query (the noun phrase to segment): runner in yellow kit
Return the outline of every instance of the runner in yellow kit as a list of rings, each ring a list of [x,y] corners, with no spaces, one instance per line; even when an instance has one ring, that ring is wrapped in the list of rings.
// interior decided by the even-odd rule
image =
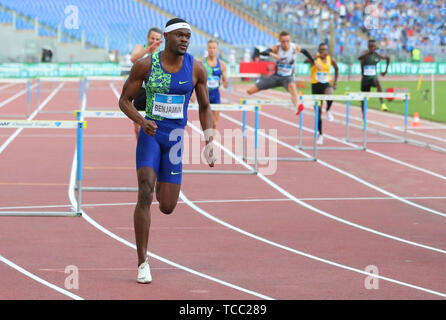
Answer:
[[[306,62],[312,64],[310,69],[312,88],[312,94],[332,94],[336,87],[339,72],[337,63],[328,53],[328,47],[325,43],[319,44],[318,53],[313,62],[308,59]],[[319,136],[317,142],[319,144],[323,144],[322,121],[322,103],[319,103],[319,120],[318,124]],[[329,111],[332,105],[333,101],[327,101],[326,113],[329,121],[335,120]],[[330,85],[330,75],[332,65],[335,70],[335,76],[332,85]]]

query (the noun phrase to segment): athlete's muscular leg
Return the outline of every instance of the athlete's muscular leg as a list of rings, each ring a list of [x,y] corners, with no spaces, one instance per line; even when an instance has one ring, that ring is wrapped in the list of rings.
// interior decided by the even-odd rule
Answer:
[[[374,78],[374,83],[376,87],[378,92],[382,92],[382,87],[380,82],[378,78]],[[379,98],[382,105],[384,103],[383,98]]]
[[[332,87],[331,86],[327,87],[324,91],[324,94],[328,95],[332,95],[333,93],[334,92]],[[326,109],[327,113],[329,111],[333,103],[333,101],[326,101],[327,104]]]
[[[247,91],[247,94],[251,95],[259,91],[258,87],[255,85],[251,86]]]
[[[156,185],[156,197],[159,203],[159,207],[161,212],[168,214],[172,213],[176,206],[178,201],[181,186],[182,185],[168,182],[160,182],[158,181]]]
[[[134,226],[137,249],[138,261],[138,266],[146,260],[146,256],[151,218],[151,213],[150,208],[152,201],[156,178],[156,174],[152,167],[142,167],[137,170],[138,188],[138,197],[136,206],[134,212]]]
[[[213,125],[214,132],[217,128],[217,126],[219,118],[219,111],[212,111]],[[216,133],[214,133],[214,136],[215,138]]]
[[[296,85],[294,81],[293,81],[289,83],[287,89],[290,94],[291,94],[291,98],[294,106],[298,107],[298,97]]]

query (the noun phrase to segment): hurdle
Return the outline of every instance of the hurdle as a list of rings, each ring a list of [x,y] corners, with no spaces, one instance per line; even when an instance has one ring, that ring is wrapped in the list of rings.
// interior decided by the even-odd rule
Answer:
[[[37,80],[37,105],[40,105],[41,95],[42,92],[50,92],[55,88],[49,89],[41,89],[41,83],[52,83],[53,85],[56,83],[63,83],[65,86],[65,83],[74,83],[78,82],[79,86],[76,88],[70,88],[62,89],[66,92],[74,91],[74,92],[78,91],[79,103],[80,105],[82,102],[84,91],[84,77],[38,77]],[[70,114],[73,112],[69,110],[42,110],[41,113],[54,114]],[[74,107],[77,108],[77,106]]]
[[[232,79],[251,78],[258,78],[262,75],[261,74],[253,73],[236,73],[232,74],[228,73],[228,86],[227,91],[229,94],[229,101],[233,100],[232,99]]]
[[[183,173],[206,174],[247,174],[249,175],[258,173],[258,126],[259,119],[258,114],[260,110],[260,105],[248,105],[218,104],[211,104],[212,111],[243,111],[242,138],[242,159],[246,162],[248,158],[246,149],[247,149],[246,122],[246,115],[248,111],[255,112],[255,130],[254,137],[255,141],[254,152],[254,169],[246,171],[247,170],[184,170]],[[190,104],[189,110],[198,110],[198,104]]]
[[[299,142],[298,147],[303,150],[309,150],[314,149],[313,153],[316,154],[318,150],[367,150],[367,143],[375,142],[392,143],[407,143],[408,104],[409,96],[405,93],[382,93],[376,92],[372,93],[358,92],[351,92],[346,95],[299,95],[299,102],[314,103],[317,108],[319,104],[318,101],[325,101],[329,100],[334,101],[346,101],[346,126],[345,141],[352,142],[360,142],[363,146],[353,147],[330,147],[314,146],[312,147],[302,146],[302,113],[300,113],[298,129],[299,128],[298,138]],[[370,97],[393,98],[405,99],[404,133],[404,138],[397,140],[387,140],[383,139],[379,140],[375,139],[367,139],[367,132],[375,133],[385,135],[390,135],[367,128],[367,106],[368,98],[372,98]],[[362,139],[350,139],[350,101],[364,101],[364,109],[362,131],[363,132]],[[273,105],[288,106],[292,104],[291,101],[285,100],[268,100],[242,99],[241,103],[247,104],[256,103],[262,105]],[[316,156],[314,156],[314,160],[316,160]]]
[[[346,128],[346,135],[349,135],[349,129],[348,122],[350,109],[349,106],[351,101],[363,101],[365,100],[363,96],[352,93],[347,95],[299,95],[299,101],[305,101],[315,103],[318,108],[320,102],[320,107],[322,107],[322,101],[346,101],[347,105],[346,114],[347,123]],[[366,150],[366,126],[363,126],[363,135],[362,146],[354,147],[336,147],[316,146],[316,150],[320,150],[351,151],[357,151]],[[306,150],[314,149],[311,147],[302,146],[302,138],[301,140],[303,126],[302,125],[302,113],[300,113],[299,126],[299,149]],[[318,114],[315,116],[318,117]]]
[[[255,113],[255,135],[254,164],[253,170],[183,170],[182,172],[186,174],[208,174],[231,175],[254,175],[258,173],[258,155],[257,157],[258,149],[258,113],[261,107],[257,105],[242,105],[220,104],[211,104],[212,111],[240,111],[244,112],[244,117],[245,121],[242,129],[244,142],[243,145],[243,152],[245,156],[246,142],[246,112],[250,111]],[[128,118],[122,111],[107,110],[109,111],[101,110],[75,110],[75,115],[79,121],[86,118]],[[138,188],[128,187],[107,187],[81,186],[80,184],[75,188],[78,190],[78,194],[83,191],[110,192],[134,192],[138,190]],[[199,110],[198,104],[189,104],[188,110]],[[142,111],[138,112],[143,116],[146,114]],[[82,170],[82,167],[78,167],[78,170]]]
[[[266,160],[287,161],[304,162],[317,161],[317,141],[319,105],[318,101],[311,99],[304,99],[304,96],[300,95],[299,98],[299,102],[303,104],[307,107],[314,102],[315,102],[316,113],[315,115],[313,141],[313,148],[312,146],[313,153],[312,157],[276,157],[278,158],[262,157],[258,160]],[[241,104],[248,105],[257,104],[261,106],[266,105],[271,105],[290,106],[294,104],[289,100],[274,100],[252,99],[241,99]],[[295,146],[299,149],[302,144],[302,111],[299,116],[299,130],[298,135],[299,145]]]
[[[0,128],[36,129],[77,129],[76,148],[78,160],[77,169],[77,184],[81,186],[82,174],[82,149],[83,131],[87,125],[85,121],[74,121],[42,120],[17,120],[0,120]],[[0,216],[23,216],[46,217],[56,217],[54,216],[72,217],[81,216],[81,195],[78,193],[76,208],[71,207],[71,211],[67,212],[37,211],[0,211]]]
[[[125,82],[129,76],[125,75],[127,76],[86,76],[85,79],[84,87],[84,91],[88,98],[88,93],[90,90],[93,91],[107,91],[115,89],[115,83],[121,82]],[[87,107],[91,109],[99,110],[101,109],[106,111],[106,109],[102,106],[88,106],[87,102]],[[103,81],[102,82],[104,81],[108,82],[106,86],[96,86],[95,83]]]
[[[13,79],[3,78],[5,79],[0,79],[0,83],[13,84],[25,84],[26,88],[19,90],[9,91],[0,90],[0,93],[14,93],[16,94],[0,103],[0,108],[1,108],[8,103],[25,93],[27,94],[27,99],[26,114],[0,114],[0,117],[11,118],[24,118],[28,117],[31,113],[31,79]]]
[[[347,94],[362,97],[364,101],[364,128],[368,131],[372,133],[385,136],[394,138],[393,139],[367,139],[366,135],[363,139],[364,139],[364,143],[408,143],[408,109],[410,97],[408,93],[395,93],[373,92],[353,92]],[[369,98],[392,98],[401,99],[405,100],[404,123],[403,137],[399,137],[395,138],[394,135],[389,134],[378,130],[372,130],[367,128],[367,104]],[[362,142],[357,139],[351,139],[349,136],[349,118],[346,122],[347,132],[346,137],[346,141],[351,142]],[[347,110],[349,110],[349,103],[347,103]]]

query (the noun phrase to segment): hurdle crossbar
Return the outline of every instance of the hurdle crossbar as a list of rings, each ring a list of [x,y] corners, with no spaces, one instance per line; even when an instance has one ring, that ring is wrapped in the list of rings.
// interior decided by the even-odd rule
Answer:
[[[316,146],[317,128],[318,120],[316,115],[314,137],[313,153],[313,157],[275,157],[277,158],[262,157],[257,160],[266,160],[287,161],[306,162],[313,161],[317,161],[316,154],[317,156]],[[264,105],[277,105],[288,106],[293,105],[292,100],[275,100],[253,99],[241,99],[241,104],[247,104],[245,105],[256,104],[261,106]],[[299,117],[299,133],[298,140],[299,138],[299,143],[298,147],[302,144],[302,111]],[[302,98],[300,102],[301,103],[308,106],[309,101],[304,101]]]
[[[363,101],[364,99],[361,95],[350,94],[348,95],[299,95],[299,101],[316,103],[319,107],[319,102],[321,103],[320,107],[322,107],[322,101],[346,101],[349,107],[350,101]],[[360,151],[366,149],[366,145],[364,142],[362,146],[352,147],[344,147],[334,146],[336,147],[318,146],[316,143],[316,150],[322,150],[345,151]],[[303,146],[302,143],[302,128],[303,130],[302,121],[302,114],[301,112],[299,122],[299,149],[304,150],[310,150],[315,147]],[[349,108],[347,108],[347,114],[346,118],[349,119]],[[363,136],[365,140],[366,135],[364,127],[363,130]]]
[[[229,94],[229,101],[233,100],[232,99],[232,79],[235,78],[239,79],[242,78],[258,78],[262,75],[261,74],[253,73],[229,73],[228,76],[228,86],[227,91]]]
[[[408,102],[410,95],[406,93],[393,93],[371,92],[351,92],[345,95],[298,95],[299,103],[304,103],[320,101],[346,101],[346,135],[345,140],[351,142],[358,142],[362,143],[362,146],[354,147],[321,147],[316,146],[317,149],[322,150],[366,150],[368,142],[395,143],[408,143],[407,134]],[[405,100],[404,134],[404,138],[398,139],[387,140],[385,139],[367,139],[367,131],[372,131],[367,128],[367,102],[369,98],[388,98],[401,99]],[[363,121],[362,132],[363,130],[363,135],[362,139],[350,139],[350,101],[363,101],[364,105]],[[270,100],[248,99],[242,99],[241,102],[247,104],[254,103],[262,105],[283,105],[288,106],[293,104],[288,100]],[[302,146],[302,112],[299,119],[299,148],[305,150],[314,149],[314,147],[310,147]]]
[[[258,146],[258,139],[257,135],[258,129],[258,111],[260,110],[260,106],[256,105],[240,105],[218,104],[211,104],[211,108],[215,111],[242,111],[245,119],[242,130],[243,134],[243,155],[245,160],[246,158],[245,154],[246,144],[246,112],[251,111],[255,111],[255,122],[256,126],[255,133],[255,162],[253,170],[183,170],[183,173],[188,174],[208,174],[231,175],[250,175],[257,174],[258,170],[257,150]],[[122,111],[118,110],[76,110],[74,113],[78,119],[93,118],[128,118]],[[134,192],[138,190],[138,188],[130,187],[104,187],[82,186],[80,184],[76,187],[79,194],[83,191],[104,192]],[[199,110],[198,104],[190,104],[187,110]],[[144,116],[144,112],[140,110],[140,114]]]
[[[351,139],[349,136],[349,122],[347,119],[346,124],[347,130],[346,137],[346,141],[351,142],[363,142],[364,144],[369,143],[408,143],[408,109],[410,97],[410,93],[401,93],[367,92],[357,92],[353,93],[348,93],[348,95],[352,95],[362,97],[364,102],[364,109],[363,126],[366,131],[373,132],[367,128],[367,121],[366,114],[367,116],[368,98],[388,98],[401,99],[405,101],[404,126],[403,137],[391,139],[367,139],[367,136],[363,137],[364,141],[357,139]],[[389,134],[385,134],[377,130],[373,130],[374,133],[381,135],[385,135],[389,136]],[[348,109],[350,104],[347,104]]]
[[[83,131],[87,125],[85,121],[73,121],[41,120],[12,120],[8,119],[6,120],[0,120],[0,128],[16,128],[27,129],[31,128],[38,129],[36,128],[55,129],[77,129],[77,137],[76,146],[78,155],[82,156],[82,147]],[[51,216],[81,216],[80,201],[79,195],[77,198],[77,208],[71,208],[71,211],[67,212],[36,211],[0,211],[0,216],[36,216],[40,217]],[[82,180],[80,166],[82,166],[82,161],[78,161],[77,171],[78,170],[77,182],[80,186],[81,178]]]
[[[85,80],[84,77],[41,77],[37,79],[37,105],[40,105],[41,95],[42,92],[50,92],[54,89],[41,89],[41,83],[44,82],[60,83],[67,82],[74,83],[78,82],[79,84],[78,88],[74,89],[75,88],[68,88],[64,89],[65,92],[70,91],[79,92],[79,104],[82,104],[84,85]],[[63,114],[72,113],[72,111],[66,110],[43,110],[39,113],[54,114]]]
[[[24,118],[28,117],[31,113],[31,80],[29,79],[0,79],[0,83],[4,83],[25,84],[27,89],[23,89],[19,91],[15,91],[16,94],[9,98],[1,102],[0,108],[11,101],[20,96],[26,92],[27,96],[27,101],[26,114],[0,114],[0,117],[13,118]],[[5,91],[0,91],[1,94],[1,92],[5,93]],[[34,84],[33,87],[35,86]]]

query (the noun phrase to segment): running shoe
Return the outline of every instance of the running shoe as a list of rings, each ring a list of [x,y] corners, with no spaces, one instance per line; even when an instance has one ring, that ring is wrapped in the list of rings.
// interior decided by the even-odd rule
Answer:
[[[148,263],[148,259],[145,259],[147,260],[138,267],[138,271],[137,282],[140,283],[148,283],[152,282],[152,278],[150,270],[150,267]]]
[[[389,111],[389,108],[385,105],[387,104],[382,103],[381,106],[381,111]]]

